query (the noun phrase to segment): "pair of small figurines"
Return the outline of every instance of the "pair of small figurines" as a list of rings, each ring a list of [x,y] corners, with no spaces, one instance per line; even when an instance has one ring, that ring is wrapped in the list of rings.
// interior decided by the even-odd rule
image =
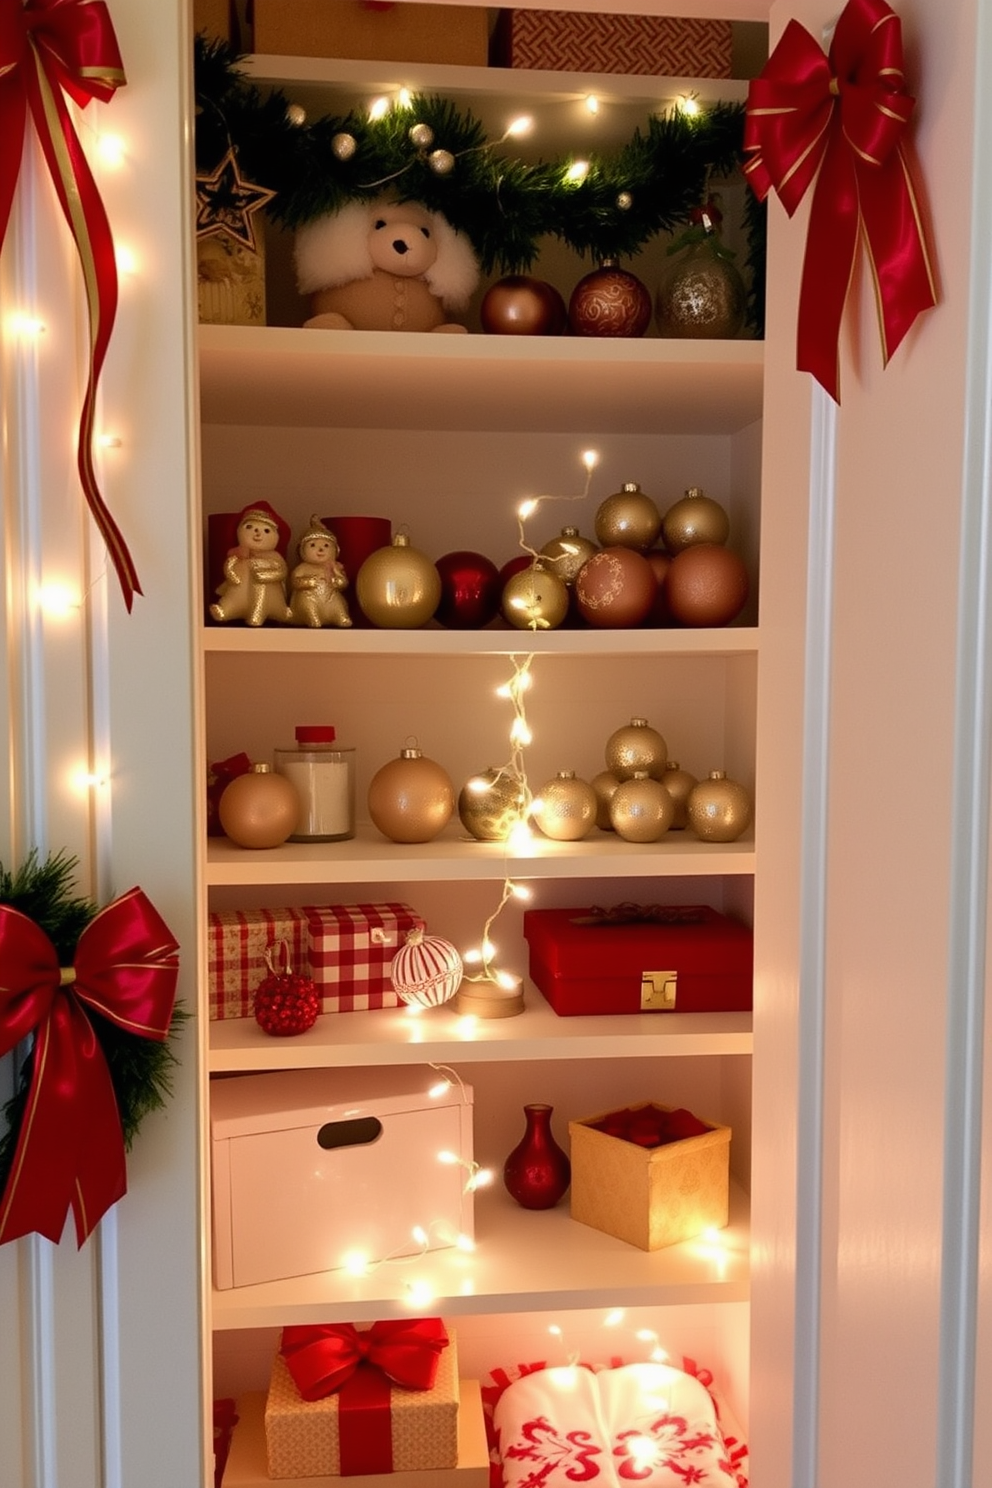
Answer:
[[[320,628],[326,626],[347,627],[353,624],[343,592],[349,581],[338,559],[338,544],[334,534],[314,515],[297,544],[298,564],[290,571],[279,550],[280,539],[289,535],[287,526],[265,501],[246,508],[237,520],[237,544],[228,551],[224,563],[224,577],[217,589],[218,600],[209,606],[210,617],[219,622],[242,621],[247,625],[260,626],[268,620],[301,627]]]

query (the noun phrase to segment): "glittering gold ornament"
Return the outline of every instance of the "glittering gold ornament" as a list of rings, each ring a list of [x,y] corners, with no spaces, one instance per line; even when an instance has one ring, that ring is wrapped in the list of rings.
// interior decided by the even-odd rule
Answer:
[[[701,543],[724,544],[728,538],[730,525],[727,513],[719,503],[706,495],[700,487],[687,488],[684,496],[667,510],[662,523],[662,536],[666,549],[673,555],[690,546]]]
[[[410,127],[407,135],[417,149],[426,149],[434,142],[434,133],[431,127],[423,122],[418,122]]]
[[[667,761],[660,780],[672,797],[675,810],[672,829],[684,829],[688,824],[687,804],[689,795],[698,782],[695,776],[680,767],[678,761]]]
[[[504,587],[502,598],[502,612],[506,620],[515,628],[537,630],[552,629],[560,626],[567,614],[569,598],[567,585],[554,573],[535,563],[511,576]]]
[[[628,191],[622,191],[617,194],[616,203],[617,209],[621,211],[629,211],[633,204],[633,195]]]
[[[490,767],[466,782],[459,794],[457,806],[461,822],[477,841],[505,841],[514,825],[522,819],[526,797],[522,782],[511,769]]]
[[[432,840],[447,824],[454,810],[454,788],[446,771],[436,762],[424,756],[418,747],[405,747],[397,758],[382,766],[372,778],[368,791],[368,810],[374,825],[390,840],[400,843],[420,843]]]
[[[625,841],[647,843],[658,841],[669,830],[674,818],[674,802],[661,782],[652,778],[644,771],[636,771],[633,776],[619,785],[610,802],[611,823],[615,832]]]
[[[595,531],[598,542],[603,546],[624,546],[643,553],[653,546],[661,529],[661,515],[655,502],[641,490],[637,482],[626,482],[619,491],[606,498],[600,505],[595,516]]]
[[[596,823],[597,827],[603,830],[613,830],[610,818],[610,803],[615,792],[621,782],[618,777],[611,772],[604,770],[595,775],[590,783],[597,798],[597,808]]]
[[[746,290],[740,274],[733,264],[708,239],[686,248],[665,271],[656,293],[655,316],[659,333],[664,337],[695,339],[734,338],[743,326],[746,308]]]
[[[301,812],[300,798],[292,783],[265,763],[256,763],[248,772],[233,779],[221,795],[218,807],[219,822],[227,836],[240,847],[251,849],[273,848],[285,842],[296,828]]]
[[[727,778],[725,771],[710,771],[708,778],[695,786],[688,798],[688,826],[704,841],[721,843],[734,841],[742,835],[751,821],[752,807],[749,794],[741,784]]]
[[[541,548],[541,555],[548,559],[548,566],[568,587],[573,584],[582,565],[597,551],[596,546],[592,541],[581,536],[577,528],[573,526],[562,527],[560,536],[552,539]]]
[[[293,128],[301,128],[306,121],[306,111],[302,106],[296,103],[291,103],[287,105],[285,113],[286,122]]]
[[[342,162],[346,162],[354,156],[357,146],[354,136],[345,132],[339,132],[332,137],[331,144],[331,150],[336,159]]]
[[[577,777],[574,771],[561,771],[538,791],[532,809],[534,820],[545,836],[557,841],[577,841],[585,837],[596,823],[597,799],[595,791],[589,783]]]
[[[428,164],[433,172],[441,177],[450,174],[455,164],[455,156],[450,152],[443,149],[436,149],[428,157]]]
[[[608,739],[605,747],[605,759],[608,770],[621,781],[629,779],[637,772],[644,771],[657,780],[663,776],[667,759],[667,746],[663,736],[642,717],[633,717],[629,724],[615,730]]]
[[[440,576],[434,563],[423,553],[411,545],[407,535],[399,533],[393,536],[392,545],[374,551],[361,565],[355,583],[355,592],[361,609],[373,625],[385,628],[415,628],[426,624],[435,613],[441,598],[442,588]]]

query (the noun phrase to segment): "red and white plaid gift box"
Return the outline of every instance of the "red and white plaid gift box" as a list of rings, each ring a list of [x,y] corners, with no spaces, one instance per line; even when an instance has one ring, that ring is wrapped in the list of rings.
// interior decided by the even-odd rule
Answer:
[[[406,903],[377,903],[307,907],[304,912],[309,920],[309,951],[310,973],[322,995],[322,1012],[345,1012],[400,1006],[400,1000],[391,983],[390,970],[395,953],[403,945],[408,930],[425,927],[425,921]]]
[[[262,908],[249,910],[213,911],[209,918],[208,981],[209,1018],[213,1020],[252,1017],[254,992],[268,971],[265,953],[280,941],[287,941],[293,971],[306,971],[308,956],[308,922],[306,913],[300,908]]]

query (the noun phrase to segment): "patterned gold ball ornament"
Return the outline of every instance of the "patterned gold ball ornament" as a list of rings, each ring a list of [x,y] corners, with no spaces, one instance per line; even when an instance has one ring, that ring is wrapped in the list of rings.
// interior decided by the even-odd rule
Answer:
[[[697,778],[687,771],[682,769],[677,761],[667,761],[661,781],[672,797],[675,809],[675,814],[672,824],[672,830],[685,829],[688,824],[688,799],[691,792],[698,783]]]
[[[425,756],[419,748],[411,746],[402,749],[399,757],[386,763],[374,775],[368,788],[368,808],[372,822],[384,836],[397,843],[422,843],[432,840],[445,827],[454,810],[455,798],[452,782],[442,766]]]
[[[560,771],[537,792],[532,809],[533,818],[543,834],[553,840],[567,842],[581,840],[591,831],[596,822],[597,810],[597,795],[588,782],[577,777],[574,771]]]
[[[744,833],[752,818],[752,803],[747,790],[739,783],[727,778],[725,771],[711,771],[707,779],[698,783],[689,795],[687,809],[689,826],[701,840],[720,843],[735,841]]]
[[[611,800],[610,809],[611,823],[615,832],[625,841],[647,843],[658,841],[671,827],[674,817],[674,802],[662,783],[652,778],[644,771],[638,771],[629,779],[621,782]]]
[[[443,149],[436,149],[428,157],[428,164],[431,170],[438,176],[445,176],[451,173],[455,164],[455,156],[450,152]]]
[[[514,825],[522,818],[526,799],[522,781],[511,769],[490,767],[468,780],[459,793],[457,807],[461,823],[475,839],[481,841],[505,841]]]
[[[543,630],[556,628],[562,624],[568,612],[569,604],[568,588],[561,578],[538,563],[535,563],[511,576],[504,587],[501,604],[503,614],[508,623],[519,629]]]
[[[665,514],[662,524],[662,538],[667,551],[673,555],[688,547],[701,543],[724,544],[729,536],[730,523],[727,512],[718,502],[707,496],[700,487],[691,487]]]
[[[595,531],[598,542],[604,547],[617,546],[632,548],[642,553],[653,547],[661,529],[662,518],[656,503],[642,491],[636,482],[626,482],[619,491],[607,497],[600,505],[595,516]]]
[[[434,133],[431,127],[422,121],[411,126],[408,132],[408,137],[417,149],[426,149],[434,142]]]
[[[645,718],[633,717],[628,725],[620,727],[609,736],[605,748],[605,759],[607,768],[620,782],[629,779],[637,772],[645,772],[659,781],[663,776],[668,756],[666,741],[660,733],[648,724]]]
[[[426,554],[412,546],[407,534],[397,533],[389,546],[378,549],[367,557],[359,569],[355,583],[355,592],[362,611],[373,625],[384,628],[415,628],[425,625],[433,616],[441,599],[442,589],[441,578],[435,565]]]
[[[540,550],[543,557],[548,557],[550,569],[568,586],[573,585],[581,566],[598,551],[594,542],[580,535],[578,528],[571,526],[562,527],[560,536],[549,540]]]
[[[618,777],[611,772],[604,770],[595,775],[590,783],[597,798],[596,826],[602,830],[613,830],[610,818],[610,803],[615,792],[621,782]]]
[[[357,142],[351,134],[344,132],[339,132],[332,137],[331,144],[332,153],[338,161],[345,162],[351,159],[356,152]]]
[[[662,337],[690,339],[735,338],[743,326],[746,310],[746,289],[740,274],[731,261],[708,239],[685,248],[665,271],[659,284],[655,301],[655,317],[658,330]]]

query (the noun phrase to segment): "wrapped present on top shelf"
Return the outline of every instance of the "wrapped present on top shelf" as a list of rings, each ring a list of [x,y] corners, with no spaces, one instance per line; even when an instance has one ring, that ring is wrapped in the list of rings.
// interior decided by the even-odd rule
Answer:
[[[363,0],[278,0],[253,0],[254,52],[265,54],[485,66],[488,59],[489,33],[489,11],[483,7],[422,3],[367,3]]]
[[[493,65],[510,68],[686,77],[730,77],[732,33],[730,21],[605,13],[515,9],[501,11],[495,28],[491,53]]]
[[[278,907],[245,910],[213,911],[209,917],[208,952],[208,982],[209,1016],[211,1020],[252,1017],[254,991],[269,971],[266,956],[281,940],[287,943],[292,969],[305,969],[309,959],[309,924],[306,913],[300,908]]]

